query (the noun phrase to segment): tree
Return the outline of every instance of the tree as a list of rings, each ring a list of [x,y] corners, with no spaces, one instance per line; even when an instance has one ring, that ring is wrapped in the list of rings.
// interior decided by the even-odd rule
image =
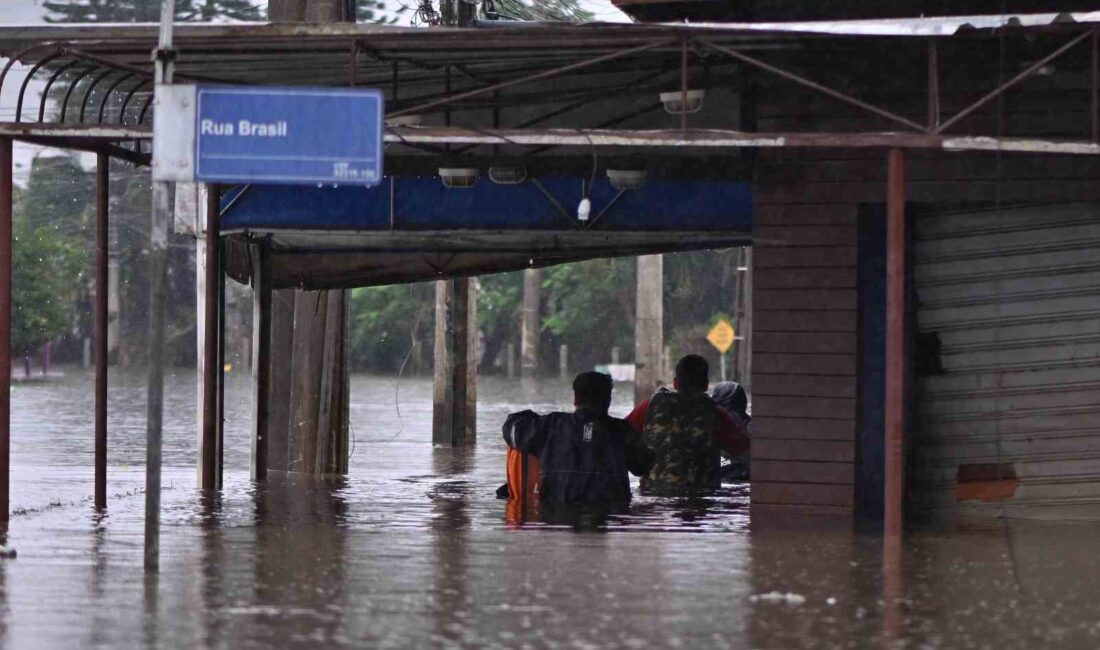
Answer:
[[[353,367],[378,372],[399,370],[407,357],[410,362],[409,372],[417,372],[426,366],[423,351],[432,338],[434,327],[434,282],[412,284],[359,288],[352,290],[351,361]]]
[[[484,353],[482,357],[480,371],[484,373],[492,372],[497,357],[501,349],[510,342],[518,342],[518,321],[522,301],[523,283],[523,272],[510,272],[483,276],[479,277],[477,314],[479,327],[484,336]]]
[[[71,328],[74,323],[74,305],[83,270],[87,267],[88,256],[84,233],[93,196],[93,183],[89,175],[69,157],[39,157],[34,160],[26,190],[21,192],[13,215],[12,352],[25,355]]]
[[[555,342],[568,344],[573,367],[589,367],[610,361],[610,351],[614,346],[632,351],[634,338],[634,311],[636,287],[635,258],[601,259],[552,267],[544,275],[543,286],[544,314],[541,327],[556,338]],[[552,354],[554,345],[542,347]]]
[[[42,4],[47,11],[45,21],[58,23],[85,22],[159,22],[161,0],[47,0]],[[218,18],[228,18],[238,20],[262,20],[266,12],[249,0],[175,0],[175,19],[179,21],[208,21]]]

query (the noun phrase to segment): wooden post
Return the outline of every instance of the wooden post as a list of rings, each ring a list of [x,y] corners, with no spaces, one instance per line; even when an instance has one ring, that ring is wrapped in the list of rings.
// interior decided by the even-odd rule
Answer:
[[[271,406],[269,399],[271,388],[271,320],[272,302],[270,254],[265,244],[252,244],[253,324],[252,363],[252,387],[253,423],[251,443],[251,463],[250,474],[253,481],[266,480],[268,467],[268,422]]]
[[[458,446],[474,442],[476,434],[476,325],[473,321],[476,317],[476,286],[468,278],[440,281],[436,282],[436,329],[434,362],[433,426],[433,444]]]
[[[541,331],[541,270],[528,268],[524,272],[521,331],[521,371],[523,377],[528,378],[535,376],[538,372],[540,355],[539,350]]]
[[[109,157],[101,152],[97,157],[96,180],[96,227],[94,328],[95,350],[95,399],[94,506],[98,511],[106,508],[107,411],[108,351],[108,221],[109,199]]]
[[[906,197],[904,155],[901,149],[891,149],[888,156],[887,225],[886,367],[885,372],[885,531],[886,537],[900,537],[903,525],[904,483],[904,436],[905,324],[906,264],[905,260],[906,230],[905,205]]]
[[[267,469],[283,472],[290,469],[290,440],[292,404],[294,328],[294,306],[297,293],[295,289],[272,290],[270,319],[271,351],[268,361],[270,377],[268,418],[266,423],[267,449]]]
[[[10,456],[10,407],[11,351],[12,275],[13,162],[11,138],[0,138],[0,368],[0,423],[0,522],[6,527],[9,517]]]
[[[515,347],[514,343],[508,343],[506,346],[506,377],[510,380],[515,378]]]
[[[636,352],[635,357],[636,368],[635,375],[635,402],[639,403],[651,396],[658,387],[659,374],[662,363],[663,341],[663,257],[659,255],[637,257],[637,285],[635,339]]]
[[[205,490],[216,490],[217,418],[217,375],[222,371],[218,366],[218,334],[219,330],[218,307],[218,289],[221,266],[219,252],[219,217],[220,207],[219,190],[216,185],[208,185],[207,194],[206,263],[204,313],[205,334],[203,356],[203,401],[200,487]]]
[[[327,306],[326,292],[297,290],[295,294],[292,349],[286,352],[293,355],[290,377],[291,387],[289,439],[288,438],[289,471],[313,472],[316,462],[317,438],[322,435],[319,429],[319,410],[322,376],[326,371],[324,364],[325,323],[329,314]]]

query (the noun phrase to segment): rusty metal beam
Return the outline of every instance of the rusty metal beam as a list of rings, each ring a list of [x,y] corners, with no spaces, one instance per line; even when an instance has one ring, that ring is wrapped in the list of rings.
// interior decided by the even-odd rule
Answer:
[[[118,122],[120,125],[125,123],[124,120],[127,107],[134,96],[141,88],[151,83],[151,81],[147,79],[143,79],[130,90],[125,97],[119,111],[119,118]]]
[[[884,531],[886,537],[899,537],[902,532],[904,516],[904,426],[906,402],[905,396],[906,272],[906,221],[905,210],[906,196],[904,152],[896,148],[888,152],[886,266],[886,329],[884,453],[885,461],[884,510],[885,514]]]
[[[22,83],[18,94],[15,112],[15,122],[21,122],[21,116],[26,90],[30,82],[39,70],[44,66],[57,59],[59,55],[55,54],[45,57],[33,66],[30,71],[26,74]],[[43,94],[43,102],[45,99],[45,91]]]
[[[102,81],[115,72],[114,70],[106,70],[95,77],[85,90],[80,103],[80,108],[77,121],[82,124],[85,119],[87,103],[93,91]]]
[[[80,63],[77,61],[70,61],[57,69],[50,77],[47,81],[40,98],[37,122],[41,123],[44,121],[45,113],[45,109],[50,91],[53,85],[61,75]]]
[[[775,66],[731,48],[717,44],[705,39],[699,38],[698,40],[712,49],[726,54],[734,58],[806,87],[910,128],[918,132],[927,132],[926,128],[902,116],[854,97]]]
[[[97,122],[102,123],[104,118],[106,106],[113,92],[125,81],[133,77],[133,74],[123,74],[107,88],[104,92],[103,98],[101,102],[97,116]]]
[[[88,67],[81,70],[77,76],[71,81],[68,88],[65,93],[61,102],[61,109],[58,123],[64,123],[66,118],[69,100],[81,81],[96,69],[92,67]]]
[[[934,132],[941,133],[1014,86],[1033,74],[1040,68],[1055,60],[1067,51],[1091,36],[1092,32],[1086,32],[1079,35],[1046,56],[1040,59],[969,106],[961,110],[952,117],[941,124]]]
[[[662,40],[584,60],[568,65],[559,67],[477,89],[463,92],[398,111],[390,115],[390,117],[419,113],[457,101],[490,93],[494,91],[560,75],[569,72],[589,67],[653,49],[668,44],[670,40]]]
[[[384,139],[386,143],[421,144],[513,145],[537,147],[562,146],[744,148],[891,148],[957,151],[994,151],[1045,154],[1100,155],[1100,143],[1087,140],[1064,140],[1012,137],[956,136],[891,132],[840,133],[772,132],[758,133],[719,129],[665,130],[593,129],[475,129],[460,127],[410,127],[387,127]],[[153,138],[149,125],[101,125],[0,123],[0,136],[51,146],[96,150],[116,142],[148,141]],[[116,148],[110,154],[140,164],[147,164],[148,154]]]

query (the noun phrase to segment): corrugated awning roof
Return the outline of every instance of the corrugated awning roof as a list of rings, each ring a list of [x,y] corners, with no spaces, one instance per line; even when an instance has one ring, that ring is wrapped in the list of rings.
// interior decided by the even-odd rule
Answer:
[[[304,86],[370,86],[385,89],[387,116],[416,114],[435,121],[423,129],[395,124],[386,130],[406,150],[446,154],[439,144],[493,145],[539,151],[558,146],[596,146],[594,137],[615,136],[615,146],[652,147],[650,140],[634,142],[655,128],[663,142],[678,133],[676,146],[911,146],[944,148],[944,131],[1000,93],[1068,51],[1080,73],[1083,49],[1100,24],[1100,11],[1089,12],[789,23],[619,24],[494,23],[464,28],[418,28],[348,24],[178,24],[175,43],[177,82]],[[27,65],[58,114],[46,114],[47,101],[21,88],[14,122],[47,122],[47,128],[0,125],[12,137],[67,145],[92,139],[125,143],[148,138],[156,24],[76,24],[0,27],[0,53]],[[727,92],[722,101],[733,102],[744,69],[757,69],[867,111],[883,120],[859,133],[771,133],[754,139],[730,123],[692,119],[692,134],[685,119],[675,131],[667,119],[650,126],[633,118],[662,107],[656,95],[699,82],[712,93]],[[925,83],[924,51],[938,41],[944,70],[971,70],[988,80],[991,94],[941,123],[925,124],[910,106],[894,107],[888,94],[877,103],[860,100],[858,91],[897,82],[899,73],[908,74],[917,85]],[[1002,88],[988,68],[1000,34],[1009,33],[1025,46]],[[1098,144],[1075,142],[1024,142],[1019,150],[1095,154]],[[58,134],[48,125],[115,125],[112,130]],[[509,132],[495,123],[492,111],[508,108]],[[973,131],[955,135],[995,138],[994,147],[1002,147],[1002,134]],[[848,70],[838,54],[849,52],[864,65]],[[631,130],[602,131],[627,122]],[[921,140],[893,141],[916,134]],[[145,155],[137,144],[135,161]],[[452,111],[463,115],[452,123]]]

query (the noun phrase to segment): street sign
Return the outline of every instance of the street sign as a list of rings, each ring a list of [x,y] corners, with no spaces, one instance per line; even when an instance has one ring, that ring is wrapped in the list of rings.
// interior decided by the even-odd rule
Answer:
[[[706,339],[721,353],[726,353],[731,347],[735,338],[735,330],[726,319],[722,319],[706,334]]]
[[[182,182],[301,184],[332,184],[377,185],[382,181],[384,99],[377,89],[192,86],[170,86],[157,88],[154,130],[154,179]]]

